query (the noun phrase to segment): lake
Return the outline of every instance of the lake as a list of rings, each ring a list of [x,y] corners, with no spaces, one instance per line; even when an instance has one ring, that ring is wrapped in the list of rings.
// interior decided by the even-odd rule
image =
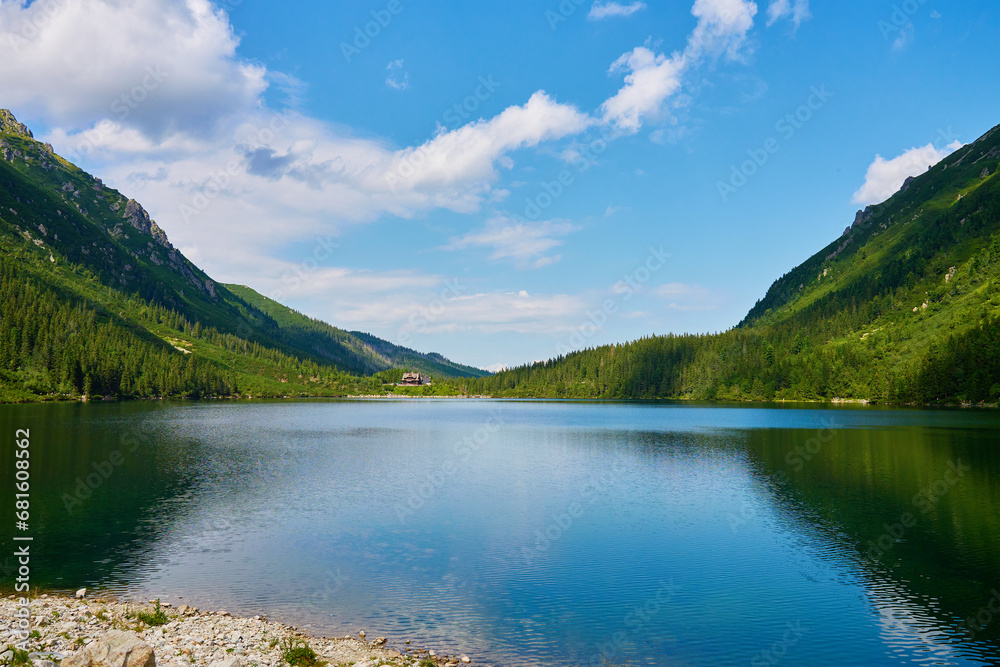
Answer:
[[[0,475],[10,489],[14,429],[29,428],[32,478],[32,586],[68,591],[83,587],[282,620],[326,636],[365,632],[449,653],[466,653],[484,665],[994,665],[1000,663],[1000,419],[998,411],[537,401],[419,400],[314,400],[262,402],[149,402],[0,406],[5,445]],[[0,586],[9,594],[15,576],[8,559],[0,569]],[[12,492],[0,499],[2,516],[13,516]],[[12,529],[1,531],[9,548]]]

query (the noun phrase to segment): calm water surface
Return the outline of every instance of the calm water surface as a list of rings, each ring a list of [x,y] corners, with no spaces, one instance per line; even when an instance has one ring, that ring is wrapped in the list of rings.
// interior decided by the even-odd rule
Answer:
[[[82,586],[249,614],[265,613],[322,634],[366,632],[475,658],[477,664],[502,665],[672,665],[1000,665],[1000,414],[994,411],[827,409],[566,402],[409,400],[0,406],[5,445],[0,476],[12,479],[12,430],[30,427],[33,477],[33,584],[70,591]],[[12,570],[0,566],[0,588],[12,588]],[[0,513],[10,517],[12,499],[3,494]]]

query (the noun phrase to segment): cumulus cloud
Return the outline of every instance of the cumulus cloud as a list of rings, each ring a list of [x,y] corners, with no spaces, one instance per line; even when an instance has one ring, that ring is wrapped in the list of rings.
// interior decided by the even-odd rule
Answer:
[[[403,188],[407,189],[428,186],[446,186],[465,181],[481,182],[495,177],[495,166],[505,154],[516,149],[535,146],[544,141],[549,141],[580,133],[594,123],[593,119],[573,106],[558,103],[543,91],[537,91],[524,105],[509,107],[493,118],[474,122],[451,131],[442,133],[422,145],[397,151],[385,175],[385,180],[394,189]]]
[[[24,0],[0,3],[0,86],[6,105],[60,124],[80,127],[107,117],[159,141],[177,132],[203,138],[215,132],[219,120],[254,109],[267,85],[265,69],[236,57],[238,41],[225,15],[206,0],[149,0],[145,2],[123,3],[110,0],[65,0],[59,3],[34,2],[27,6]]]
[[[669,56],[654,53],[647,45],[637,47],[619,57],[610,67],[609,74],[624,73],[624,86],[601,106],[603,121],[614,125],[624,132],[637,132],[644,120],[655,120],[663,117],[665,103],[681,89],[684,75],[704,59],[724,56],[731,60],[740,61],[745,57],[749,32],[757,11],[756,3],[744,0],[696,0],[691,11],[698,20],[683,52],[676,52]]]
[[[543,90],[497,114],[451,130],[442,129],[418,145],[398,146],[385,139],[357,136],[347,130],[296,111],[307,90],[303,82],[239,56],[239,41],[224,11],[207,0],[63,0],[57,2],[1,1],[0,9],[0,85],[5,103],[19,115],[48,127],[43,136],[59,152],[99,175],[110,185],[143,202],[178,247],[221,281],[245,282],[252,276],[264,290],[282,288],[284,276],[313,257],[308,248],[300,260],[277,260],[274,256],[337,234],[348,225],[373,221],[387,215],[411,219],[436,208],[472,214],[510,194],[498,181],[520,151],[583,134],[596,125],[610,124],[631,132],[667,114],[685,80],[701,63],[718,57],[739,61],[748,54],[756,4],[743,0],[695,0],[691,12],[697,22],[682,50],[666,55],[647,43],[622,55],[609,68],[624,84],[595,112],[581,109]],[[322,269],[312,272],[307,283],[285,287],[288,297],[302,300],[302,310],[343,323],[396,322],[442,277],[403,272],[379,274],[329,266],[344,263],[333,252]],[[457,300],[453,328],[467,321],[486,329],[550,332],[586,309],[581,296],[481,292]],[[526,268],[546,266],[560,260],[556,250],[577,227],[561,220],[526,223],[495,217],[480,228],[450,241],[453,248],[482,249],[493,259]],[[634,14],[646,5],[606,1],[592,5],[593,19]],[[408,83],[403,60],[386,65],[387,86],[403,89]],[[364,286],[385,290],[373,297]]]
[[[690,12],[698,19],[696,27],[689,37],[685,55],[690,60],[695,61],[707,56],[717,57],[724,54],[731,60],[740,61],[744,60],[749,31],[753,26],[753,19],[757,12],[757,4],[749,0],[696,0]]]
[[[957,140],[938,150],[931,142],[925,146],[912,148],[888,161],[878,154],[867,170],[865,182],[853,195],[852,202],[864,205],[883,202],[898,191],[907,177],[920,175],[962,146],[962,143]]]
[[[611,65],[610,72],[614,73],[626,71],[625,84],[615,95],[603,103],[602,110],[605,122],[613,123],[623,131],[636,132],[642,125],[644,119],[655,119],[661,116],[664,102],[681,88],[682,74],[686,65],[683,55],[675,54],[669,58],[663,54],[656,54],[644,45],[620,57]]]
[[[768,19],[766,24],[770,26],[782,19],[787,18],[791,20],[794,28],[797,29],[805,21],[812,17],[809,7],[809,0],[771,0],[767,10]]]
[[[522,267],[540,268],[554,263],[561,259],[561,255],[547,255],[549,251],[563,243],[560,237],[580,229],[568,221],[555,220],[536,222],[516,221],[503,215],[489,219],[484,227],[453,239],[445,249],[456,250],[478,247],[492,248],[490,258],[495,260],[513,259]]]
[[[639,1],[633,2],[630,4],[624,4],[616,2],[603,2],[595,1],[587,17],[592,20],[599,20],[611,17],[627,17],[637,12],[646,8],[646,3]]]

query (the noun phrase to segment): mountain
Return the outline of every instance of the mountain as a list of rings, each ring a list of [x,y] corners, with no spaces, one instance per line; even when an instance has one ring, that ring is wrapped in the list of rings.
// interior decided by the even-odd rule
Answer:
[[[1000,130],[993,128],[976,141],[961,148],[918,177],[909,178],[888,201],[863,209],[840,237],[777,280],[735,328],[717,335],[652,337],[623,344],[581,351],[546,362],[502,372],[469,384],[469,391],[504,396],[566,396],[571,397],[831,400],[837,398],[891,402],[963,401],[996,403],[1000,395],[1000,187]]]
[[[31,400],[38,397],[96,394],[140,397],[174,395],[338,395],[379,390],[384,377],[374,378],[371,374],[402,366],[441,377],[478,376],[484,372],[453,363],[439,355],[424,355],[369,336],[359,336],[307,318],[286,316],[288,309],[245,288],[219,284],[177,250],[137,200],[131,199],[57,155],[50,145],[40,143],[8,110],[0,112],[0,400]]]
[[[304,347],[315,345],[317,337],[341,341],[341,345],[352,351],[356,357],[370,360],[371,369],[379,371],[391,368],[403,368],[434,377],[447,378],[475,378],[489,375],[488,371],[453,362],[438,353],[420,353],[408,348],[402,347],[369,334],[355,331],[346,332],[319,320],[308,317],[256,292],[247,286],[226,284],[227,289],[275,320],[288,339]]]

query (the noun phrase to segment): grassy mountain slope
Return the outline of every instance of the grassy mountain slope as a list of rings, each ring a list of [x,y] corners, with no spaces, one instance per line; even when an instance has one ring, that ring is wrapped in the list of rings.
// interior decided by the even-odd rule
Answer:
[[[34,397],[91,394],[131,396],[195,395],[335,395],[379,391],[381,379],[357,377],[390,368],[393,364],[353,336],[332,327],[283,326],[269,314],[213,280],[175,249],[141,205],[59,157],[5,110],[0,110],[0,347],[0,400],[28,400]]]
[[[482,377],[490,374],[484,370],[455,363],[436,353],[420,353],[408,348],[399,346],[369,334],[355,331],[347,332],[316,319],[310,318],[259,293],[244,285],[226,285],[227,289],[274,320],[288,340],[303,348],[321,345],[324,340],[336,341],[358,358],[369,360],[371,371],[379,371],[391,368],[402,368],[441,378]]]
[[[948,400],[997,402],[1000,389],[1000,227],[1000,132],[996,127],[975,142],[960,149],[921,176],[911,179],[889,200],[859,212],[854,224],[838,239],[777,280],[735,329],[713,336],[664,336],[578,352],[541,364],[514,369],[470,384],[470,391],[506,395],[643,398],[666,397],[738,399],[831,399],[835,397],[898,402]]]

